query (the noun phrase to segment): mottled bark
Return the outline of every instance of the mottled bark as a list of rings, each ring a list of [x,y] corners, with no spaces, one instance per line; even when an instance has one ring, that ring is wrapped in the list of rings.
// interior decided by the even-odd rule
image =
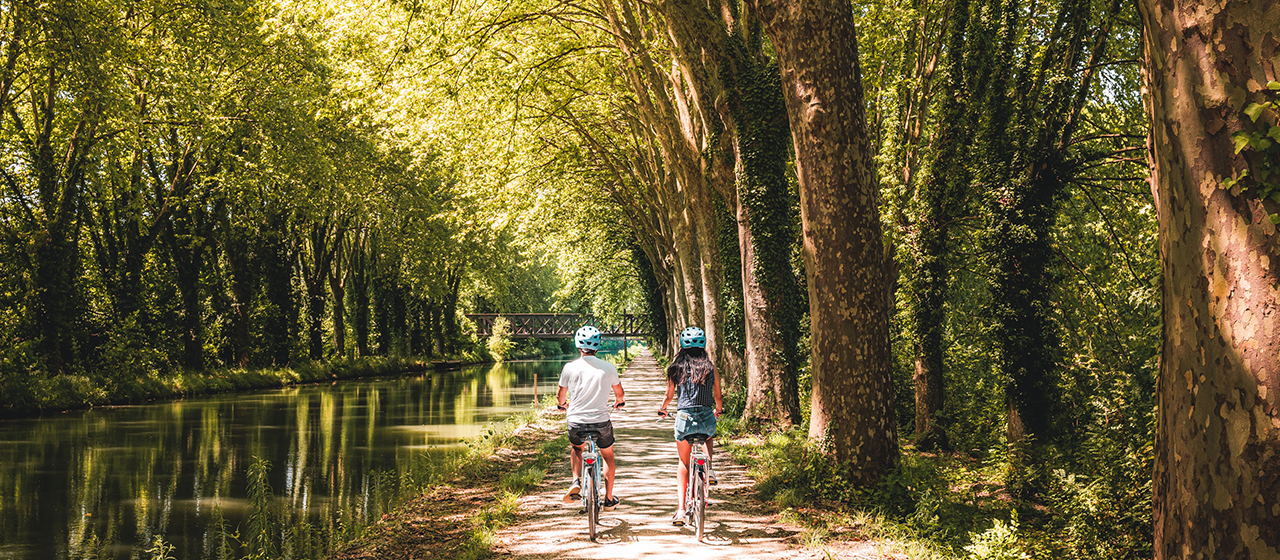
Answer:
[[[1159,400],[1154,486],[1155,558],[1280,559],[1280,362],[1280,239],[1266,214],[1280,209],[1246,193],[1235,195],[1221,183],[1246,167],[1245,159],[1233,153],[1232,132],[1253,126],[1241,113],[1249,102],[1262,100],[1265,84],[1280,77],[1280,3],[1230,1],[1208,5],[1193,1],[1161,2],[1142,0],[1140,9],[1146,30],[1144,42],[1148,113],[1151,121],[1151,180],[1158,216],[1163,277],[1164,339],[1158,384]]]
[[[690,189],[690,211],[698,238],[698,249],[700,265],[699,284],[701,288],[700,298],[703,312],[701,325],[705,332],[707,342],[706,351],[723,367],[722,335],[724,317],[721,308],[721,287],[723,272],[717,245],[714,207],[711,200],[709,186],[701,185],[695,189]]]
[[[753,0],[777,51],[795,151],[800,193],[811,322],[813,395],[810,437],[828,440],[837,459],[850,465],[858,482],[874,483],[896,462],[898,454],[890,374],[889,315],[885,293],[884,251],[870,149],[866,137],[861,82],[852,4],[831,0],[801,3],[793,0]]]

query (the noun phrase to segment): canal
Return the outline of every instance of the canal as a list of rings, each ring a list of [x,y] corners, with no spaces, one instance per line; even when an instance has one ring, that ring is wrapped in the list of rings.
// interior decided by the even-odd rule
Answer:
[[[247,538],[252,521],[270,523],[273,540],[323,539],[349,531],[381,516],[405,478],[429,472],[431,462],[484,430],[485,425],[529,409],[537,396],[553,393],[564,360],[510,362],[395,378],[358,380],[134,406],[102,408],[0,422],[0,559],[27,560],[105,558],[152,558],[146,551],[159,536],[175,547],[172,556],[180,560],[216,559],[222,543]],[[248,474],[257,459],[269,463],[270,496],[252,504]],[[280,529],[304,527],[303,533]]]

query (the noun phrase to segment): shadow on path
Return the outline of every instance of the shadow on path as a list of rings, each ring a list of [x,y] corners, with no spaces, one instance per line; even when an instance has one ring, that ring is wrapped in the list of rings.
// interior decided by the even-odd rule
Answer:
[[[675,452],[672,423],[655,416],[665,389],[665,380],[653,357],[646,351],[621,375],[627,396],[627,411],[614,414],[618,466],[615,494],[622,502],[616,510],[602,513],[597,542],[591,542],[586,535],[586,521],[579,503],[566,505],[560,501],[569,478],[568,455],[550,470],[546,481],[540,488],[521,499],[520,521],[500,532],[496,555],[535,559],[655,559],[697,558],[701,560],[819,558],[818,552],[796,548],[797,528],[784,525],[750,497],[752,482],[741,465],[733,463],[728,453],[716,453],[714,463],[721,484],[712,487],[707,516],[709,530],[700,544],[691,528],[673,526],[670,521],[676,505]]]

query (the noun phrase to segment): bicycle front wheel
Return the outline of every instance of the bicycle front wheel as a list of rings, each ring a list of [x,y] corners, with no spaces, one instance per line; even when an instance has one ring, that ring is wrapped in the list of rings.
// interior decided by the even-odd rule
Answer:
[[[584,469],[583,484],[583,496],[586,513],[588,520],[589,537],[591,541],[595,542],[597,533],[597,524],[599,509],[598,489],[596,487],[596,479],[594,471],[594,467],[588,467]]]

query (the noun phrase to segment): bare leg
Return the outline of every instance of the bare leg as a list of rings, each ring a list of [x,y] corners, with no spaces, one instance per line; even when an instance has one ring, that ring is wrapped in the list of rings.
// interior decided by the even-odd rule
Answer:
[[[609,448],[599,449],[600,455],[604,463],[604,475],[606,487],[605,500],[609,499],[613,497],[613,490],[616,467],[614,456],[614,450],[612,445]]]
[[[570,455],[571,463],[571,467],[573,474],[573,479],[577,480],[581,478],[582,466],[582,446],[571,446],[571,451]]]
[[[679,460],[679,464],[677,473],[678,489],[678,498],[679,510],[685,509],[685,498],[689,475],[689,463],[692,447],[687,441],[677,441],[677,448]]]
[[[707,457],[708,466],[712,463],[713,450],[714,446],[713,439],[710,438],[705,441],[703,445],[703,449]]]

